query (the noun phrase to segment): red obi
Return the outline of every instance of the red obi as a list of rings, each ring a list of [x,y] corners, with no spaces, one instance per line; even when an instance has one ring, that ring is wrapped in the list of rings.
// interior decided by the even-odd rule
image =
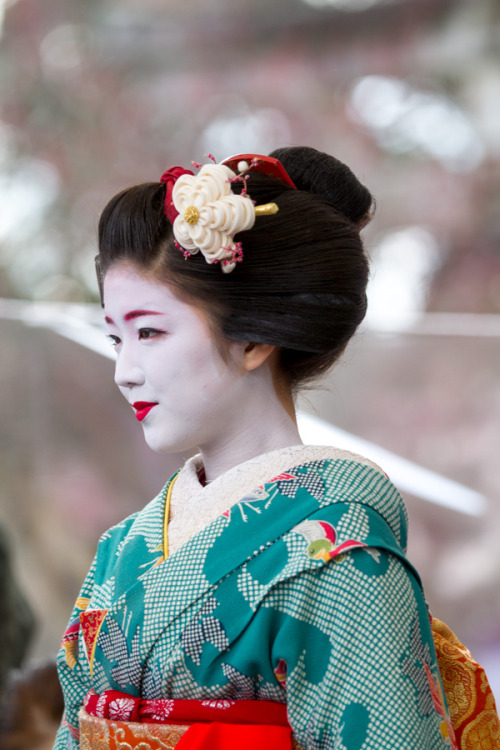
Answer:
[[[80,714],[80,746],[82,750],[96,750],[140,747],[144,750],[172,749],[185,750],[232,750],[236,747],[240,750],[290,750],[298,747],[292,737],[292,732],[287,720],[286,705],[269,701],[212,699],[204,700],[172,700],[168,699],[148,700],[134,697],[118,691],[107,691],[100,695],[89,693]]]

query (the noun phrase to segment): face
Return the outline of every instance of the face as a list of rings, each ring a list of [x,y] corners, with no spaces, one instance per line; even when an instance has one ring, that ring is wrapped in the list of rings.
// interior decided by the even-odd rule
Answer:
[[[169,286],[141,274],[131,266],[120,264],[109,268],[104,281],[104,295],[106,323],[117,354],[115,381],[131,407],[133,413],[142,426],[147,444],[156,451],[178,452],[201,448],[213,449],[218,443],[222,444],[241,403],[244,374],[241,364],[245,344],[231,341],[226,362],[220,355],[206,316],[202,311],[177,297]]]

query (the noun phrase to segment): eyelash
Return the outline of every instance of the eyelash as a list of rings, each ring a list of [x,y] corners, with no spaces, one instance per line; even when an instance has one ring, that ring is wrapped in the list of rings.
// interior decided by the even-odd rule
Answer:
[[[138,331],[138,336],[139,340],[145,340],[149,339],[154,338],[163,334],[165,332],[153,328],[147,327],[145,328],[140,328]],[[143,335],[147,333],[149,335]]]
[[[149,340],[155,338],[164,334],[165,332],[160,330],[149,327],[141,328],[137,332],[139,340]],[[117,347],[121,343],[121,339],[117,336],[112,334],[108,334],[107,338],[109,339],[113,347]]]

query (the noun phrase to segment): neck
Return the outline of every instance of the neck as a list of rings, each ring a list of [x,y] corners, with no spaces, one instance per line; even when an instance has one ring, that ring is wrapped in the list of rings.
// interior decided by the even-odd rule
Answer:
[[[206,482],[210,482],[230,469],[239,464],[263,454],[283,448],[302,443],[298,429],[292,397],[283,398],[283,393],[278,393],[269,368],[259,368],[259,370],[248,374],[247,386],[241,394],[237,405],[234,410],[233,424],[223,426],[220,440],[209,446],[199,446],[205,471]]]
[[[237,446],[231,443],[229,455],[214,454],[202,450],[201,452],[203,463],[205,470],[205,483],[209,483],[236,466],[258,456],[283,448],[297,445],[302,443],[297,428],[284,431],[279,440],[260,440],[255,442],[245,441],[245,443]]]

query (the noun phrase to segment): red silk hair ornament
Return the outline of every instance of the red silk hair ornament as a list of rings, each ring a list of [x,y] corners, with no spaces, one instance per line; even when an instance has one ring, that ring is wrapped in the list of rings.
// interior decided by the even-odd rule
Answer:
[[[167,218],[173,226],[175,219],[179,213],[175,207],[172,200],[172,194],[175,183],[179,177],[185,174],[193,175],[194,173],[190,170],[184,169],[186,168],[176,166],[168,169],[163,174],[160,179],[160,182],[166,183],[166,190],[164,208],[164,212]]]
[[[222,161],[221,164],[227,166],[236,173],[244,171],[255,171],[280,180],[285,184],[297,190],[295,185],[283,166],[276,158],[268,156],[256,154],[237,154]],[[240,169],[242,165],[241,162],[246,163],[246,168]]]

